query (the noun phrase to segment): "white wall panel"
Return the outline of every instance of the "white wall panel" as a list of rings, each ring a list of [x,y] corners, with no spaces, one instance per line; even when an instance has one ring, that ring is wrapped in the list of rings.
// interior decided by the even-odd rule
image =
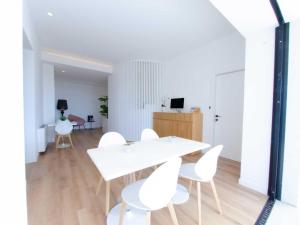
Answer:
[[[108,129],[111,131],[116,131],[121,133],[128,140],[139,140],[142,129],[149,127],[152,127],[152,113],[160,109],[162,95],[163,79],[165,68],[163,64],[157,62],[142,60],[135,60],[124,63],[122,63],[114,67],[113,73],[109,78],[108,84],[109,106],[109,116]]]
[[[48,124],[55,123],[56,104],[55,99],[55,88],[54,69],[54,65],[46,63],[43,63],[42,69],[43,79],[43,124]]]
[[[290,24],[290,30],[289,65],[287,102],[286,121],[285,147],[283,169],[282,192],[282,201],[297,207],[300,208],[300,167],[299,163],[300,159],[299,131],[300,123],[299,115],[300,107],[299,101],[300,91],[299,87],[300,79],[300,67],[299,63],[300,59],[300,45],[299,41],[300,37],[300,20]]]

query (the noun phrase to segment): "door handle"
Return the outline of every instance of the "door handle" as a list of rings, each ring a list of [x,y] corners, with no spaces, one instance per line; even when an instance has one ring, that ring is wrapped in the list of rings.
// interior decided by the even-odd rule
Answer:
[[[215,118],[219,118],[223,116],[221,116],[216,114],[215,117]]]

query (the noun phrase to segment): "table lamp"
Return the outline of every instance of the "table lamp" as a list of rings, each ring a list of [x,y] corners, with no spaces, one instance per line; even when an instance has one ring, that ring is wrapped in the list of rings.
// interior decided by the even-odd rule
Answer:
[[[57,109],[60,110],[61,114],[62,118],[64,114],[64,110],[67,110],[68,108],[67,100],[63,99],[58,99],[57,104]]]

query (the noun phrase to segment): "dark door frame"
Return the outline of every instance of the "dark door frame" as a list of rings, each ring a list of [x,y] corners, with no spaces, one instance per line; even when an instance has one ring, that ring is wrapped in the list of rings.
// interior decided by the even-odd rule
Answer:
[[[284,23],[279,25],[276,29],[275,46],[275,54],[274,77],[273,109],[272,128],[271,151],[270,159],[269,180],[268,195],[274,200],[276,199],[281,200],[282,178],[284,155],[285,128],[286,118],[286,106],[287,92],[288,70],[288,58],[289,36],[289,23]]]
[[[264,207],[258,219],[255,224],[260,225],[265,224],[270,214],[276,199],[281,201],[282,179],[284,156],[285,127],[286,119],[286,105],[287,97],[288,65],[289,41],[289,23],[286,23],[283,16],[278,3],[277,0],[269,0],[276,16],[279,25],[275,31],[275,47],[274,70],[274,78],[273,101],[272,130],[271,145],[270,160],[269,175],[268,192],[269,198]]]

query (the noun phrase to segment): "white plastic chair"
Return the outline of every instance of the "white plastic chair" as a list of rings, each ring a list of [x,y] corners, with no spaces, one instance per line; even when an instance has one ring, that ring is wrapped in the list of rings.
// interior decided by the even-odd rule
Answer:
[[[190,180],[189,193],[190,191],[191,193],[193,181],[197,183],[198,206],[198,217],[199,225],[201,225],[201,187],[200,183],[203,182],[209,182],[211,185],[216,202],[219,212],[222,216],[222,211],[219,198],[218,197],[213,179],[217,169],[217,164],[218,158],[223,148],[223,146],[222,145],[218,145],[210,150],[206,153],[199,159],[197,163],[187,163],[182,165],[179,174],[180,177],[185,178]]]
[[[124,138],[120,133],[116,132],[106,132],[101,138],[98,145],[98,148],[110,146],[117,145],[121,145],[126,144],[126,140]]]
[[[58,120],[55,127],[55,130],[57,134],[56,147],[57,149],[59,146],[60,139],[64,140],[64,137],[66,137],[68,138],[70,143],[72,147],[74,147],[72,141],[71,137],[71,133],[73,129],[71,122],[67,119],[63,121],[62,120]],[[63,145],[61,148],[64,147]],[[64,141],[63,144],[64,146]]]
[[[146,128],[142,131],[141,136],[141,141],[155,140],[160,138],[159,137],[158,134],[152,129],[150,128]],[[142,177],[143,173],[143,171],[140,171],[137,178],[138,180]],[[157,169],[157,166],[154,166],[153,169]]]
[[[146,211],[146,224],[150,225],[151,217],[151,211],[158,210],[164,207],[168,206],[171,216],[174,225],[178,225],[178,223],[174,208],[171,200],[174,195],[176,191],[177,183],[178,179],[178,175],[182,159],[177,157],[170,160],[162,165],[157,169],[146,179],[141,180],[131,184],[124,188],[122,192],[122,201],[120,210],[119,225],[123,224],[125,210],[127,205],[133,208]]]
[[[99,142],[98,147],[99,148],[110,146],[118,145],[122,145],[126,144],[126,141],[122,135],[116,132],[107,132],[109,133],[105,133],[101,138]],[[108,214],[110,205],[110,181],[106,182],[106,212],[105,210],[106,215]],[[96,191],[96,195],[99,193],[104,179],[101,177],[97,186]]]
[[[172,199],[172,203],[175,204],[181,204],[187,201],[189,197],[189,194],[187,190],[184,185],[178,184],[177,185],[177,190],[175,195]],[[157,133],[152,129],[151,128],[147,128],[143,130],[141,134],[141,141],[155,140],[159,139],[159,137]],[[142,177],[143,173],[143,170],[139,172],[137,179],[138,180]],[[154,170],[158,168],[158,166],[154,166],[153,169]]]
[[[159,137],[157,133],[152,129],[148,128],[147,128],[143,130],[141,134],[141,141],[152,140],[159,139]]]

